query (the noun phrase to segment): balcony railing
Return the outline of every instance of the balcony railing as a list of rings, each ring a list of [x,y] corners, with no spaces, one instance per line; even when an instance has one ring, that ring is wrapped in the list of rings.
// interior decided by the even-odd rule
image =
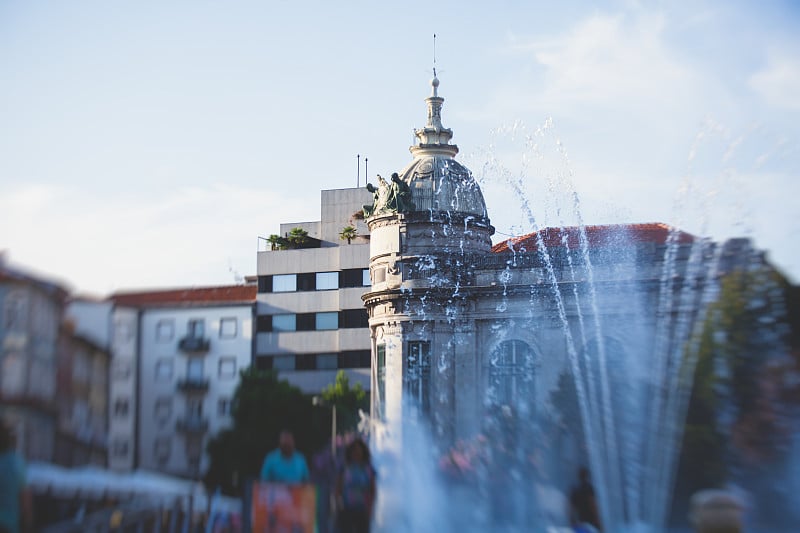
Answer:
[[[202,377],[186,377],[177,381],[177,386],[178,390],[185,393],[204,393],[208,391],[209,387],[209,379]]]
[[[179,350],[190,353],[201,353],[208,352],[210,348],[210,343],[208,339],[201,337],[188,336],[183,338],[179,342]]]
[[[184,416],[178,419],[176,425],[176,431],[188,433],[205,433],[208,429],[209,423],[207,418],[194,415]]]

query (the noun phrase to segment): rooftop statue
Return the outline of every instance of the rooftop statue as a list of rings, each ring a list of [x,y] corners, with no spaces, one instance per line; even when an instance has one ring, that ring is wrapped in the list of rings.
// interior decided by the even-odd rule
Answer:
[[[373,194],[373,205],[363,205],[364,216],[367,217],[383,213],[402,213],[414,210],[414,205],[411,199],[411,191],[408,185],[404,181],[400,179],[397,173],[392,173],[391,185],[378,174],[378,186],[367,183],[366,189]]]

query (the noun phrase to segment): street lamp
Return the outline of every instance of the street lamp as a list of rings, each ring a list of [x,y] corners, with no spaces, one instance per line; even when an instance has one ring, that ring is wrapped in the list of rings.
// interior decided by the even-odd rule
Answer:
[[[323,397],[319,396],[315,396],[311,399],[314,406],[324,407],[329,406],[332,408],[331,440],[331,449],[332,457],[336,457],[336,407],[335,403],[329,403],[325,401]]]

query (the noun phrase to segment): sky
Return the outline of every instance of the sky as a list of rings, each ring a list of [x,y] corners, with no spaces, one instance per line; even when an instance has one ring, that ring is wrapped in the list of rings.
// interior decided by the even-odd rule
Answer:
[[[471,168],[482,185],[497,240],[547,225],[664,222],[712,239],[747,236],[794,282],[800,282],[800,6],[790,1],[582,2],[499,1],[495,2],[161,1],[0,1],[0,249],[9,263],[62,282],[77,293],[101,296],[117,290],[229,284],[255,273],[258,237],[278,232],[280,223],[320,220],[320,190],[364,185],[365,173],[388,175],[409,164],[413,128],[424,125],[434,58],[444,103],[442,118],[460,149],[457,159]]]

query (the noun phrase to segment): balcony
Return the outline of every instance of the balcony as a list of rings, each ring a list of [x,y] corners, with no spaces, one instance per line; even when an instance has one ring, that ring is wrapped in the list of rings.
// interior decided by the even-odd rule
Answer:
[[[179,350],[189,353],[204,353],[209,351],[210,347],[210,342],[208,339],[201,337],[188,336],[183,338],[179,341]]]
[[[204,393],[208,391],[209,387],[209,379],[202,377],[188,377],[178,380],[177,385],[178,390],[184,393]]]
[[[177,431],[192,434],[200,434],[204,433],[208,430],[209,424],[208,419],[204,417],[193,415],[189,415],[181,417],[177,420],[176,427]]]

